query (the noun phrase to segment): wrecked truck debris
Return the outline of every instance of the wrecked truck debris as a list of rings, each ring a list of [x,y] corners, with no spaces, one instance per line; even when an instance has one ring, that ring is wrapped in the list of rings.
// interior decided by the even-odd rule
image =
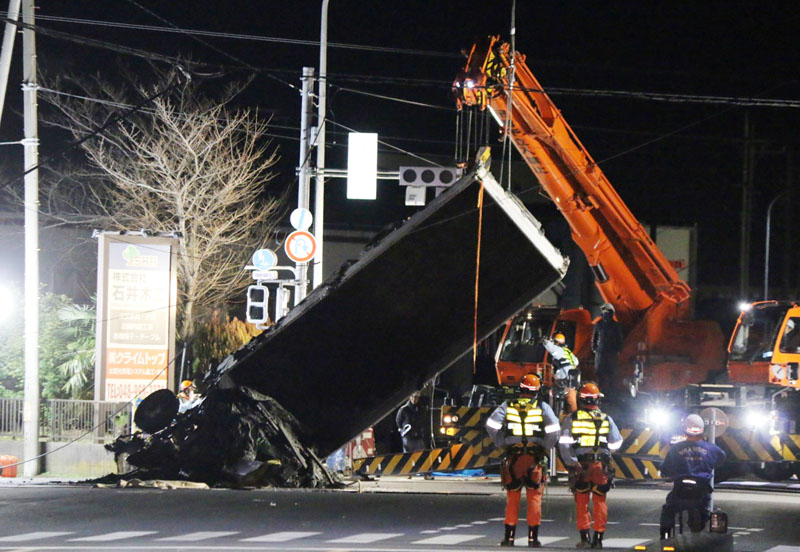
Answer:
[[[471,349],[475,335],[476,271],[479,231],[479,197],[483,196],[477,310],[477,337],[480,341],[562,278],[569,262],[545,238],[540,224],[516,197],[505,191],[482,164],[398,228],[362,254],[360,258],[315,290],[276,325],[225,359],[208,379],[213,385],[250,387],[272,397],[296,417],[304,431],[304,443],[325,457],[400,405],[408,396]]]
[[[387,415],[415,391],[470,350],[476,337],[481,340],[562,278],[569,262],[545,238],[540,224],[514,195],[505,192],[482,164],[402,225],[365,250],[356,262],[343,266],[336,275],[314,291],[277,324],[225,359],[206,379],[209,389],[204,403],[176,417],[174,423],[150,435],[127,436],[106,447],[118,454],[128,454],[128,462],[138,468],[129,477],[283,486],[315,486],[333,484],[333,479],[317,455],[326,456]],[[476,316],[476,266],[480,266]]]
[[[179,415],[166,427],[151,434],[139,432],[118,439],[105,447],[117,455],[124,455],[135,469],[122,477],[126,478],[200,481],[210,485],[308,487],[330,486],[336,482],[323,463],[311,450],[301,444],[296,420],[271,398],[247,388],[228,389],[212,388],[200,405]],[[138,407],[153,408],[156,402],[145,404],[152,394]]]

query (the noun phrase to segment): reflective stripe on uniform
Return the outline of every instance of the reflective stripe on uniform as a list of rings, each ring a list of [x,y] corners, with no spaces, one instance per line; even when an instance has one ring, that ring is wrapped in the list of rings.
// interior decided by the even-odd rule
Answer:
[[[543,412],[536,402],[529,399],[519,399],[508,406],[506,414],[506,426],[511,435],[522,437],[532,437],[542,434],[541,424],[543,421]]]

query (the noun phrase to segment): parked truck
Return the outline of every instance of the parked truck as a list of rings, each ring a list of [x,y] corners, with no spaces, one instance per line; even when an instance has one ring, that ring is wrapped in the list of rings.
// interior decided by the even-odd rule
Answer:
[[[716,418],[718,441],[728,452],[730,475],[750,471],[773,481],[800,474],[800,439],[796,427],[800,409],[800,307],[797,303],[769,301],[744,306],[728,346],[727,369],[725,340],[717,322],[693,319],[690,289],[625,204],[525,63],[525,57],[492,36],[473,45],[466,65],[452,85],[460,109],[490,113],[524,159],[543,190],[569,224],[572,238],[585,254],[603,300],[613,305],[624,335],[615,388],[602,390],[611,397],[628,399],[614,402],[625,412],[619,418],[626,441],[615,457],[618,475],[636,478],[657,477],[657,466],[674,427],[687,412],[723,412]],[[553,392],[552,365],[540,342],[542,338],[562,332],[578,357],[583,379],[595,379],[591,347],[592,317],[586,308],[564,310],[531,306],[508,321],[496,355],[497,382],[508,389],[516,385],[524,373],[537,372]],[[504,394],[478,387],[464,406],[442,408],[442,434],[475,450],[475,457],[494,459],[500,455],[479,431],[492,408],[483,406],[492,397],[500,401]]]

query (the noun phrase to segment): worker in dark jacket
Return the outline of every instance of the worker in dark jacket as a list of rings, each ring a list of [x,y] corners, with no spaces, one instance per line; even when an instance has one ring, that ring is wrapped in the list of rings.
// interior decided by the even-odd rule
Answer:
[[[603,548],[603,538],[606,527],[608,514],[606,496],[612,485],[614,472],[611,463],[611,452],[620,448],[623,439],[613,419],[599,409],[599,402],[602,395],[597,385],[592,382],[586,382],[580,389],[578,396],[578,410],[562,420],[559,448],[562,460],[570,471],[570,487],[575,498],[577,526],[581,539],[576,548]],[[591,497],[593,502],[594,532],[593,540],[589,539],[592,517],[589,513],[589,501]]]
[[[594,324],[592,339],[592,350],[595,356],[595,371],[599,387],[606,392],[612,392],[616,385],[615,379],[619,353],[622,347],[623,338],[619,323],[615,319],[615,308],[609,303],[605,303],[601,308],[602,317]]]
[[[528,547],[542,547],[538,537],[538,532],[541,521],[541,505],[544,488],[546,468],[549,452],[557,441],[560,427],[558,420],[550,406],[537,397],[542,384],[537,374],[525,374],[519,384],[520,394],[518,399],[503,402],[490,416],[486,423],[487,431],[496,447],[506,452],[501,467],[501,480],[507,492],[505,519],[505,536],[500,546],[514,546],[516,525],[518,521],[522,487],[526,488],[528,535]]]
[[[410,396],[408,400],[398,411],[395,419],[397,427],[402,439],[403,448],[403,452],[411,452],[426,449],[424,434],[425,423],[423,407],[420,403],[420,392],[415,392]]]
[[[668,495],[662,509],[660,521],[661,538],[665,539],[670,537],[674,528],[675,515],[682,510],[699,511],[700,519],[693,523],[691,514],[689,528],[694,532],[700,532],[710,517],[710,500],[713,489],[713,470],[725,460],[726,454],[718,446],[703,439],[705,425],[703,419],[698,414],[690,414],[684,421],[684,430],[685,440],[672,445],[669,450],[660,469],[662,477],[673,480],[674,484],[673,489]]]

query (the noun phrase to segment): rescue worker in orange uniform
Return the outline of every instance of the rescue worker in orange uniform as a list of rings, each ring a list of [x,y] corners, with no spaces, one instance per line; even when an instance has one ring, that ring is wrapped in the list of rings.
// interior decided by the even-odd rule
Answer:
[[[606,495],[612,485],[613,477],[613,469],[611,465],[611,451],[617,450],[622,444],[623,439],[613,419],[599,409],[599,402],[602,395],[597,385],[592,382],[587,382],[580,389],[578,396],[578,410],[565,418],[562,423],[559,444],[561,458],[570,471],[570,486],[575,498],[577,517],[577,526],[581,539],[576,548],[603,548],[602,543],[608,517]],[[589,512],[589,501],[591,497],[593,501],[594,535],[590,542],[589,536],[592,523],[592,516]]]
[[[538,532],[541,521],[541,505],[545,482],[546,467],[550,449],[557,443],[560,427],[558,420],[549,404],[539,400],[538,394],[542,384],[538,375],[526,374],[519,384],[520,395],[517,399],[503,402],[490,416],[486,423],[487,431],[496,447],[505,451],[502,467],[501,479],[507,494],[505,517],[505,536],[500,546],[514,546],[516,527],[518,521],[522,487],[526,488],[528,535],[528,547],[542,547],[538,537]]]

